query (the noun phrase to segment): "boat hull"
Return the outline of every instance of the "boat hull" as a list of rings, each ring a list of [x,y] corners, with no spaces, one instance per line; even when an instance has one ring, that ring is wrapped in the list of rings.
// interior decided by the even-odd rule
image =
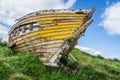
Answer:
[[[24,52],[22,51],[29,52],[35,54],[40,57],[40,58],[46,66],[47,65],[57,66],[57,62],[58,63],[61,56],[66,56],[74,47],[77,43],[77,41],[79,38],[79,37],[83,35],[88,25],[92,22],[91,15],[93,13],[94,9],[94,8],[85,13],[84,11],[81,13],[76,13],[78,12],[72,13],[69,12],[65,13],[59,13],[49,14],[51,13],[46,14],[44,13],[40,15],[29,16],[29,17],[23,19],[23,18],[18,21],[14,26],[9,33],[9,43],[11,48],[15,51]]]

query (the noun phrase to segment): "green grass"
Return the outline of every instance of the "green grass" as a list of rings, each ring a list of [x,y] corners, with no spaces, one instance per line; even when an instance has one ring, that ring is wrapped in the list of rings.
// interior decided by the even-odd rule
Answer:
[[[0,44],[0,80],[120,80],[120,61],[116,61],[108,59],[104,59],[98,56],[99,57],[89,55],[88,53],[82,52],[77,49],[73,49],[71,53],[77,60],[77,62],[73,62],[67,60],[69,59],[63,58],[61,60],[62,63],[68,67],[52,68],[54,67],[45,67],[42,63],[37,56],[28,53],[24,53],[14,54],[10,48],[9,49],[7,45],[1,46]]]

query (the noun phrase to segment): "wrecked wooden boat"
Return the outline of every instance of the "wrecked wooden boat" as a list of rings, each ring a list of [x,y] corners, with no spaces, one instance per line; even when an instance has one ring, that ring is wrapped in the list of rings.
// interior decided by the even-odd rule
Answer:
[[[59,61],[62,56],[67,56],[77,43],[77,41],[84,33],[88,25],[93,21],[91,18],[92,15],[95,9],[96,8],[94,8],[86,10],[87,9],[56,9],[44,10],[36,12],[31,13],[20,18],[16,20],[16,22],[13,26],[11,30],[9,32],[9,45],[14,51],[23,52],[23,51],[32,53],[37,55],[42,60],[45,65],[50,66],[58,66]]]

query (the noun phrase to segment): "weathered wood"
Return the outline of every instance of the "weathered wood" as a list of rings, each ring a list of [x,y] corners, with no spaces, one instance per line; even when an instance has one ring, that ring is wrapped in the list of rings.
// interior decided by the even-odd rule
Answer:
[[[32,13],[19,19],[10,31],[9,34],[9,43],[13,50],[21,52],[22,51],[30,52],[39,56],[45,65],[58,66],[57,63],[58,63],[61,56],[66,56],[74,47],[77,43],[78,38],[84,33],[88,25],[92,22],[91,15],[92,15],[94,11],[94,7],[93,9],[87,10],[69,10],[65,9],[61,11],[62,10],[54,10],[52,13],[52,10],[43,11],[37,12],[37,16],[36,13]]]

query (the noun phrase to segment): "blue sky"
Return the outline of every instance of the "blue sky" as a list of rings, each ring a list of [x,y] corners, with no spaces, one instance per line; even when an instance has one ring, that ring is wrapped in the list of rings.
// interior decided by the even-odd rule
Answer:
[[[120,58],[120,36],[119,34],[115,34],[113,35],[109,34],[107,30],[101,25],[100,25],[103,20],[103,18],[101,18],[101,17],[105,11],[105,9],[113,4],[117,3],[120,0],[99,0],[101,1],[95,0],[78,0],[73,7],[76,8],[90,8],[94,6],[96,7],[96,10],[93,16],[93,18],[94,22],[90,25],[86,31],[85,36],[85,37],[80,38],[78,44],[78,45],[83,46],[84,46],[88,47],[93,48],[101,52],[101,56],[102,55],[106,57],[116,57]],[[120,16],[118,16],[119,17],[120,19]],[[120,29],[119,27],[118,29]],[[119,26],[120,28],[120,25]]]
[[[101,55],[105,57],[110,58],[116,57],[120,59],[120,21],[120,15],[119,17],[120,11],[119,12],[120,6],[120,0],[44,0],[30,0],[32,1],[26,0],[13,0],[13,2],[9,0],[0,0],[0,36],[4,38],[4,40],[7,40],[8,36],[7,37],[7,32],[9,31],[11,27],[14,23],[14,20],[22,16],[31,12],[37,11],[43,9],[52,9],[56,8],[60,9],[67,8],[82,8],[89,9],[93,7],[96,7],[96,10],[92,17],[94,21],[87,29],[85,33],[85,37],[81,37],[78,42],[77,47],[84,51],[88,52],[94,55],[100,54]]]

